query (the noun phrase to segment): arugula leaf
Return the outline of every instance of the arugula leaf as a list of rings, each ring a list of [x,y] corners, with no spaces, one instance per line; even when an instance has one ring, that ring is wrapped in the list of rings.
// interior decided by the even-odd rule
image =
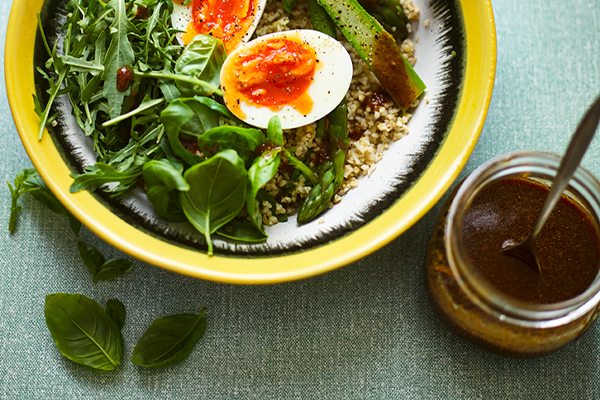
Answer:
[[[313,185],[316,185],[318,181],[318,176],[307,166],[301,161],[297,159],[290,149],[284,149],[283,151],[289,165],[293,166],[295,169],[299,170],[310,180]]]
[[[75,193],[82,190],[88,189],[93,191],[103,185],[110,183],[118,183],[115,187],[106,189],[107,192],[118,193],[128,189],[134,183],[141,174],[141,170],[126,171],[120,172],[110,165],[98,161],[94,166],[86,167],[86,173],[82,174],[72,174],[74,180],[70,188],[70,193]]]
[[[18,213],[21,209],[17,202],[21,195],[28,193],[37,201],[41,203],[53,212],[57,214],[66,215],[69,220],[71,228],[75,235],[78,236],[81,226],[81,222],[74,217],[58,200],[46,185],[37,171],[34,168],[21,170],[17,175],[14,181],[14,188],[8,181],[7,183],[11,192],[12,201],[11,208],[11,213],[9,221],[9,231],[13,232],[16,227]]]
[[[195,228],[205,235],[208,247],[208,254],[213,256],[213,247],[210,235],[238,215],[244,206],[247,186],[247,172],[244,167],[243,161],[234,150],[224,150],[213,157],[199,164],[192,166],[185,172],[184,177],[190,186],[190,191],[180,193],[180,201],[185,215]]]
[[[12,202],[10,208],[11,212],[9,220],[9,231],[12,232],[16,229],[18,214],[21,211],[22,207],[18,205],[18,200],[20,196],[30,190],[24,186],[24,182],[29,179],[32,175],[37,173],[36,169],[30,168],[32,169],[25,169],[19,172],[16,177],[14,181],[14,188],[10,182],[6,182],[9,187],[11,194]]]
[[[95,62],[89,61],[83,59],[65,55],[66,56],[59,56],[64,64],[70,66],[72,72],[80,73],[83,72],[89,72],[93,75],[98,75],[104,72],[104,66]]]
[[[109,299],[106,304],[106,312],[110,319],[114,321],[119,329],[121,331],[125,323],[126,315],[126,311],[125,307],[122,302],[117,299]]]
[[[120,68],[133,65],[135,58],[134,52],[129,40],[128,34],[131,29],[131,24],[127,17],[127,12],[126,5],[124,0],[112,0],[106,5],[115,12],[114,20],[110,28],[111,42],[106,54],[106,58],[104,64],[104,72],[102,76],[105,82],[103,88],[103,95],[108,101],[108,105],[110,109],[110,118],[113,119],[118,117],[121,113],[121,109],[124,98],[130,94],[130,89],[124,92],[117,90],[117,82],[118,72]]]
[[[105,127],[118,124],[118,123],[130,118],[134,116],[152,109],[161,104],[166,100],[164,99],[160,99],[150,100],[149,98],[145,98],[141,104],[134,110],[130,111],[129,113],[123,114],[115,118],[110,120],[103,123],[102,126]]]
[[[52,51],[50,50],[41,22],[40,13],[37,14],[38,23],[38,27],[46,49],[51,57],[52,63],[57,74],[58,78],[56,82],[46,76],[50,86],[49,99],[44,110],[40,116],[40,122],[38,134],[38,140],[42,139],[44,130],[47,125],[52,106],[61,89],[61,87],[69,71],[69,67],[65,65],[56,53],[56,42]]]
[[[175,72],[178,74],[191,76],[199,80],[205,81],[215,87],[220,87],[220,72],[226,57],[226,51],[222,41],[217,38],[203,34],[199,34],[194,37],[192,41],[188,44],[175,64]],[[206,95],[211,93],[183,81],[179,80],[175,82],[179,90],[183,96]]]
[[[132,269],[134,265],[131,261],[120,258],[105,261],[105,258],[96,248],[89,244],[82,241],[78,241],[77,245],[80,256],[84,262],[84,263],[93,276],[93,281],[95,284],[99,280],[109,280],[124,275]]]
[[[123,339],[118,325],[109,317],[104,309],[95,301],[81,294],[55,293],[46,296],[44,312],[47,326],[56,345],[61,354],[75,362],[96,370],[105,371],[113,370],[121,361],[123,350]]]
[[[131,361],[137,365],[149,368],[161,368],[171,366],[177,364],[185,359],[193,349],[204,333],[206,328],[206,318],[203,316],[207,308],[203,308],[199,314],[180,314],[159,318],[154,321],[138,341],[131,357]]]

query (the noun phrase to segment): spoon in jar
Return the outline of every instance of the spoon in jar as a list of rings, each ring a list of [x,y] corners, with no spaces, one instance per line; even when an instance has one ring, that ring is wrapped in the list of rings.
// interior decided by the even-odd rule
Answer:
[[[557,172],[543,206],[538,217],[533,230],[525,240],[517,244],[512,240],[508,240],[504,243],[501,251],[505,254],[521,260],[531,267],[537,272],[542,272],[535,251],[535,243],[538,236],[553,209],[561,197],[563,192],[579,165],[594,135],[600,121],[600,97],[598,97],[583,117],[577,129],[574,133],[570,141],[566,151],[561,160]]]

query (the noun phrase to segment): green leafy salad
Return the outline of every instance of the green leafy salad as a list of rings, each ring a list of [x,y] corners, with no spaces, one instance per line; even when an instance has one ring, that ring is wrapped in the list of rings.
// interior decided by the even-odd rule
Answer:
[[[185,46],[181,45],[171,21],[174,5],[171,0],[70,0],[66,6],[68,14],[62,29],[64,38],[61,44],[48,42],[40,18],[39,29],[49,58],[44,67],[36,69],[49,83],[48,100],[44,108],[35,97],[36,110],[40,116],[39,138],[56,118],[52,105],[59,96],[67,96],[78,125],[93,142],[93,149],[97,157],[95,164],[86,167],[84,173],[75,175],[70,191],[101,190],[113,197],[122,196],[135,186],[142,186],[159,217],[172,222],[190,222],[206,239],[209,255],[213,254],[212,235],[243,243],[258,243],[267,240],[261,209],[264,202],[274,204],[276,200],[263,189],[281,167],[291,172],[292,180],[309,182],[312,189],[298,207],[297,218],[300,224],[311,221],[328,209],[335,194],[342,184],[348,145],[347,111],[345,100],[317,123],[316,136],[327,143],[327,150],[318,163],[296,158],[294,149],[286,147],[280,118],[273,116],[265,130],[252,127],[234,115],[224,104],[220,76],[227,54],[223,41],[212,35],[198,34]],[[307,0],[314,29],[335,38],[338,29],[357,50],[399,107],[404,110],[423,92],[425,86],[400,53],[393,36],[383,28],[405,35],[406,21],[398,0],[388,0],[370,8],[371,15],[355,0]],[[292,10],[296,2],[284,1],[285,9]],[[277,218],[283,222],[288,218],[284,213]]]

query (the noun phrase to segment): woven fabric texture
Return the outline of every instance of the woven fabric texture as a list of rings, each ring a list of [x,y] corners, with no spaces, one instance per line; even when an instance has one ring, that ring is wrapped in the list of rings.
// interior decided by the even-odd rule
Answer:
[[[534,360],[513,360],[486,353],[450,334],[432,312],[426,297],[423,279],[423,262],[433,226],[442,205],[438,204],[407,232],[382,249],[357,262],[327,274],[292,283],[250,287],[212,283],[177,275],[137,261],[132,273],[118,279],[94,284],[76,249],[78,238],[96,246],[108,257],[127,257],[83,228],[79,238],[74,237],[64,217],[53,214],[25,195],[18,230],[11,236],[6,229],[11,201],[7,185],[0,186],[0,373],[0,399],[265,399],[525,399],[600,399],[600,324],[581,339],[552,355]],[[492,157],[526,148],[562,153],[582,113],[600,90],[600,6],[597,0],[495,0],[493,5],[497,24],[498,57],[496,85],[485,128],[461,178]],[[111,373],[95,373],[62,357],[52,342],[43,314],[45,295],[56,292],[82,293],[104,304],[108,298],[119,298],[128,309],[124,333],[126,362]],[[136,341],[155,318],[182,312],[196,312],[207,306],[207,333],[188,358],[179,365],[159,370],[142,369],[128,361]],[[19,170],[32,167],[13,125],[4,85],[0,85],[0,182],[12,181]],[[600,138],[595,138],[583,164],[600,177]],[[0,46],[4,40],[12,0],[0,1]],[[4,63],[2,46],[0,67]]]

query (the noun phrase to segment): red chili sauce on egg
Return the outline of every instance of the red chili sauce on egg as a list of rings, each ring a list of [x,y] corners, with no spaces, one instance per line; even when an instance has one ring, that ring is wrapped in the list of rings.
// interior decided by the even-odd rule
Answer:
[[[228,53],[233,49],[237,47],[241,40],[252,24],[254,20],[256,4],[256,0],[229,0],[225,1],[213,0],[193,0],[192,13],[193,21],[188,28],[186,33],[182,38],[185,44],[189,43],[197,34],[207,34],[218,38],[222,40]]]
[[[274,38],[258,42],[253,46],[238,50],[234,58],[222,77],[222,86],[226,103],[232,106],[231,111],[244,120],[245,115],[240,108],[241,102],[261,107],[266,107],[273,111],[281,110],[285,105],[290,105],[299,112],[305,115],[311,111],[314,103],[308,94],[308,90],[312,82],[318,63],[315,50],[307,44],[296,38],[290,37]]]

